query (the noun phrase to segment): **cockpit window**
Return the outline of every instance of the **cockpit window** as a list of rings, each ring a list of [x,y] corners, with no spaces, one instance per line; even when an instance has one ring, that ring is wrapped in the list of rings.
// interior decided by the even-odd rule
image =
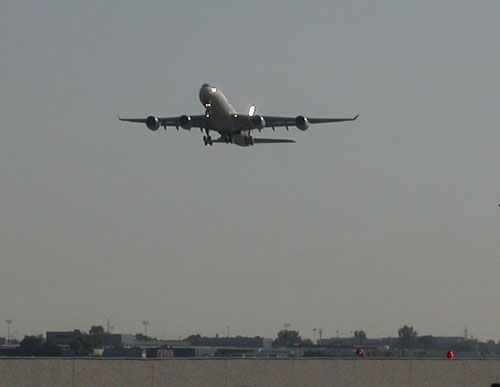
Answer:
[[[206,83],[201,86],[203,87],[208,87],[209,85],[210,84]]]

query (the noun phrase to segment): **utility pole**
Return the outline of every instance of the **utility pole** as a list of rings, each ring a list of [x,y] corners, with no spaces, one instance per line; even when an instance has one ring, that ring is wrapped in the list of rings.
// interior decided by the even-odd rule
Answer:
[[[143,321],[142,323],[144,326],[144,334],[147,338],[147,326],[149,325],[149,321]]]
[[[13,320],[11,319],[7,319],[6,322],[7,326],[8,324],[8,329],[7,344],[11,343],[10,342],[10,325],[11,325]]]

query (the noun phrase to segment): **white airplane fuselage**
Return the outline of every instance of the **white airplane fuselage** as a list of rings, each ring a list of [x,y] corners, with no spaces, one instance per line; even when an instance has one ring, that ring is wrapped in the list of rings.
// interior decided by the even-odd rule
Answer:
[[[206,115],[210,117],[212,122],[213,128],[211,129],[218,132],[222,135],[230,135],[233,143],[242,146],[248,146],[248,139],[251,138],[250,131],[243,131],[237,127],[236,122],[238,115],[234,107],[230,104],[228,100],[220,90],[208,84],[204,84],[200,89],[199,94],[200,101],[206,110]]]

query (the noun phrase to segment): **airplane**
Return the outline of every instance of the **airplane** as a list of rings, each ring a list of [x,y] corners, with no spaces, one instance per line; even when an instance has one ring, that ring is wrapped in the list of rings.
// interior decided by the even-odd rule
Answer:
[[[118,116],[118,120],[136,123],[144,123],[150,130],[155,131],[161,126],[165,129],[169,126],[189,130],[194,127],[206,132],[203,138],[205,146],[215,143],[223,143],[234,144],[244,147],[251,146],[255,144],[274,143],[296,143],[290,139],[268,138],[253,138],[251,131],[256,130],[260,131],[265,128],[287,127],[294,126],[303,131],[307,130],[310,124],[330,123],[356,120],[359,114],[352,118],[308,118],[302,115],[291,117],[265,116],[256,114],[256,105],[251,105],[247,114],[238,114],[221,91],[206,82],[199,90],[199,98],[205,109],[205,115],[183,115],[176,117],[165,117],[149,116],[145,118],[122,118]],[[210,131],[219,133],[220,137],[214,140],[210,135]]]

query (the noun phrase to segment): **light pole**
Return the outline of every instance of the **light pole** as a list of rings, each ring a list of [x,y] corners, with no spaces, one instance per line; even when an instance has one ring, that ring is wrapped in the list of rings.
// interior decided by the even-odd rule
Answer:
[[[149,321],[144,321],[142,322],[144,326],[144,332],[145,332],[144,334],[147,338],[147,326],[149,325]]]
[[[7,344],[9,344],[10,340],[10,326],[12,323],[12,319],[7,319],[6,322],[8,326],[8,333],[7,340]]]

